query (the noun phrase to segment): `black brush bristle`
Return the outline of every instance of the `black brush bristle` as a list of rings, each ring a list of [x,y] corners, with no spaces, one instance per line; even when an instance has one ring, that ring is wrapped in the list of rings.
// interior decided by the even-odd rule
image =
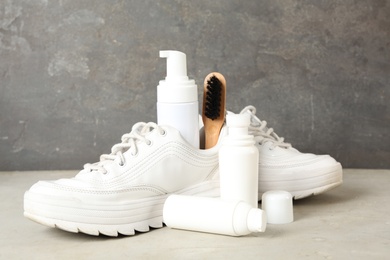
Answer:
[[[217,119],[220,115],[221,111],[221,100],[222,84],[218,78],[213,75],[207,82],[207,90],[205,104],[205,109],[204,113],[206,117],[211,119],[213,120]]]

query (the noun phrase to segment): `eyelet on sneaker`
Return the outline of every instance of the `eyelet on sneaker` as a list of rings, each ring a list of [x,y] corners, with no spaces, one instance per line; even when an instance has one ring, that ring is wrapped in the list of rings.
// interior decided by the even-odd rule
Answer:
[[[154,143],[150,140],[148,139],[147,138],[146,143],[149,147],[150,146]]]
[[[124,167],[126,164],[125,160],[124,162],[120,162],[117,164],[121,167]]]
[[[166,136],[167,135],[167,131],[163,129],[161,133],[160,132],[161,136]]]

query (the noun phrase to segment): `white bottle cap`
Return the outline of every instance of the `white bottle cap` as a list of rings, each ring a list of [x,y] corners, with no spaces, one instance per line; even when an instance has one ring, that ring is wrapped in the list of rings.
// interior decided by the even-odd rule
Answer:
[[[248,114],[227,114],[226,117],[226,123],[228,127],[229,135],[231,134],[236,135],[248,135],[248,128],[250,124],[250,115]]]
[[[160,51],[160,58],[167,58],[167,75],[164,80],[160,81],[157,87],[157,101],[165,103],[179,103],[198,102],[197,87],[194,80],[190,80],[187,75],[186,55],[182,52],[170,50]]]
[[[227,114],[226,117],[227,125],[230,127],[248,127],[250,124],[250,115],[246,113],[247,114]]]
[[[253,208],[249,211],[248,215],[247,220],[248,231],[249,230],[252,232],[263,232],[266,230],[267,218],[265,211],[258,208]]]
[[[267,222],[271,224],[283,224],[293,222],[294,217],[293,216],[293,209],[292,196],[289,192],[285,191],[266,191],[262,196],[262,209],[266,212],[267,218]]]

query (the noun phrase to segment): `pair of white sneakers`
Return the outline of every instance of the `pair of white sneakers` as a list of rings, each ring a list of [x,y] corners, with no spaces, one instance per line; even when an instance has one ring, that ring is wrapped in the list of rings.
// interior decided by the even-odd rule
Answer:
[[[218,153],[222,137],[226,135],[226,127],[222,128],[219,142],[215,147],[206,150],[194,148],[184,140],[178,131],[172,127],[140,122],[134,125],[131,132],[122,136],[122,142],[113,146],[109,155],[102,155],[99,162],[86,165],[74,178],[51,181],[40,181],[32,186],[24,195],[24,215],[29,219],[50,227],[56,227],[71,232],[81,232],[92,235],[104,234],[108,236],[133,235],[136,231],[145,232],[151,228],[163,227],[162,209],[166,199],[171,193],[214,197],[219,196],[219,186]],[[317,155],[299,152],[275,133],[272,128],[267,128],[266,123],[255,116],[256,110],[253,106],[249,106],[240,111],[251,115],[250,133],[255,136],[256,144],[259,150],[259,199],[264,192],[271,190],[284,190],[289,192],[297,199],[319,194],[342,184],[342,166],[329,155]]]

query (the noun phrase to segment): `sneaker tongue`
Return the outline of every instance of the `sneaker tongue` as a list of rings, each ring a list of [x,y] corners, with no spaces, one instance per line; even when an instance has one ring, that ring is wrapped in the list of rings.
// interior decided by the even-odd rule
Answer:
[[[258,121],[253,117],[251,117],[251,126],[256,127],[260,127],[262,125],[261,122],[260,120],[260,122]],[[266,125],[263,129],[264,132],[268,131],[268,129],[269,129]]]
[[[267,143],[276,143],[278,142],[274,139],[272,139],[268,137],[266,138],[262,136],[256,136],[255,139],[256,141],[264,144]]]
[[[285,143],[283,138],[279,137],[272,129],[268,135],[267,133],[271,128],[270,128],[266,126],[266,122],[261,120],[255,115],[256,111],[256,109],[252,106],[248,106],[241,111],[241,113],[248,113],[251,115],[250,122],[251,120],[250,126],[249,133],[255,136],[255,140],[259,142],[265,142],[263,143],[271,142],[278,146],[283,147],[291,147],[290,143]]]
[[[256,128],[260,128],[262,125],[261,120],[256,118],[255,116],[248,111],[248,114],[249,112],[251,116],[250,121],[250,126]],[[261,132],[267,133],[265,132],[267,132],[269,128],[266,126],[262,128]],[[272,137],[273,139],[275,138],[273,137]]]

